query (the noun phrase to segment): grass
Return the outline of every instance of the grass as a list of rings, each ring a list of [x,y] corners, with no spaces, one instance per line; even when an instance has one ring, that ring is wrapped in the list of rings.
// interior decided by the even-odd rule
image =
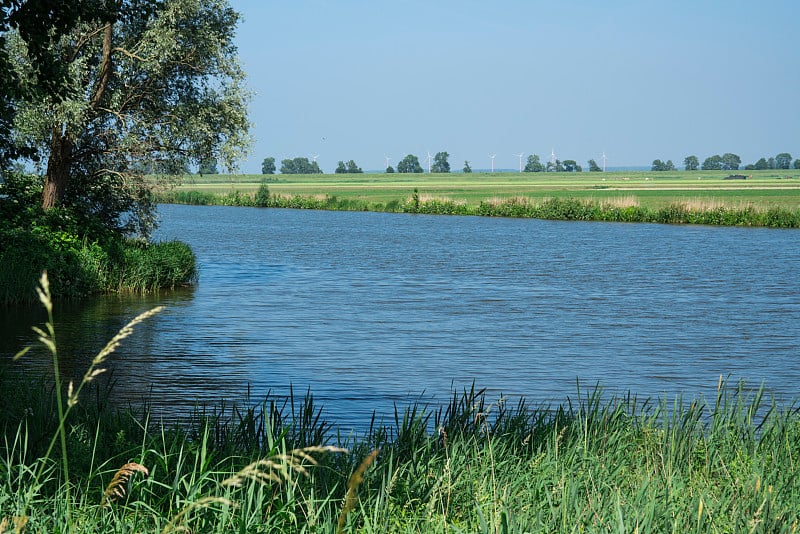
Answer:
[[[151,420],[146,409],[139,412],[109,408],[114,389],[89,394],[111,351],[133,332],[133,326],[158,312],[154,310],[135,319],[101,349],[79,384],[60,384],[56,368],[54,385],[31,395],[4,395],[0,401],[0,532],[608,532],[796,532],[800,515],[800,413],[795,405],[780,405],[766,399],[765,392],[720,383],[715,400],[640,400],[633,396],[605,398],[600,387],[576,392],[576,398],[556,407],[487,399],[479,388],[455,392],[447,406],[397,408],[392,422],[375,422],[358,434],[342,435],[326,420],[310,394],[302,399],[266,399],[254,405],[198,409],[179,426]],[[43,277],[39,295],[49,314],[49,322],[37,331],[58,367],[58,354],[47,280]],[[5,392],[21,391],[5,383]]]
[[[725,203],[742,202],[764,206],[800,210],[800,170],[776,171],[748,171],[754,178],[741,181],[724,180],[729,171],[670,172],[546,173],[403,174],[323,175],[273,175],[268,185],[273,194],[298,196],[323,195],[359,200],[370,203],[385,203],[405,200],[415,187],[424,194],[460,201],[476,206],[490,197],[508,198],[522,195],[534,199],[569,197],[597,201],[620,196],[635,196],[643,207],[658,208],[675,202],[695,198],[713,198]],[[186,175],[179,190],[221,194],[234,190],[247,194],[254,193],[260,186],[265,175]]]
[[[726,181],[727,172],[671,173],[642,172],[630,173],[575,173],[569,174],[525,173],[409,175],[386,174],[349,176],[337,175],[281,175],[268,184],[255,182],[257,176],[215,176],[202,183],[192,176],[178,189],[162,194],[161,202],[312,209],[405,212],[434,214],[530,217],[554,219],[785,227],[800,228],[800,181],[793,175],[778,174],[774,171],[753,172],[753,178],[742,181]]]

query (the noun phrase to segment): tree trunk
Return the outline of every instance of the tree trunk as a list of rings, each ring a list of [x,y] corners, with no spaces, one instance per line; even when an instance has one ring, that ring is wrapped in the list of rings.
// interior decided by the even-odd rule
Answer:
[[[42,208],[47,209],[61,205],[68,185],[70,168],[72,160],[72,155],[73,143],[66,133],[62,134],[59,128],[54,128],[52,132],[50,152],[48,162],[45,182],[43,190]]]

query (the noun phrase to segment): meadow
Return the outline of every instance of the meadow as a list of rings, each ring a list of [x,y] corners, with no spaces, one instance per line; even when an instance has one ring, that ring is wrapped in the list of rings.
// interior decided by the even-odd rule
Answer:
[[[206,193],[225,194],[233,190],[253,195],[266,178],[270,193],[278,195],[305,196],[325,195],[345,199],[384,204],[394,201],[404,202],[416,187],[421,195],[444,198],[474,206],[488,199],[497,198],[502,199],[523,196],[531,199],[570,198],[603,201],[623,198],[637,202],[641,207],[660,208],[676,201],[695,201],[714,202],[735,206],[746,204],[800,210],[800,171],[795,170],[773,171],[738,171],[734,173],[748,176],[748,180],[725,180],[730,171],[666,172],[549,173],[355,174],[279,175],[185,175],[177,191],[197,191]]]
[[[728,180],[729,172],[666,173],[661,172],[593,173],[395,174],[291,175],[233,175],[185,176],[183,184],[174,189],[161,191],[157,196],[159,202],[210,205],[248,206],[282,208],[393,212],[538,218],[542,219],[683,224],[698,224],[800,228],[800,180],[790,173],[762,172],[749,174],[747,179]]]

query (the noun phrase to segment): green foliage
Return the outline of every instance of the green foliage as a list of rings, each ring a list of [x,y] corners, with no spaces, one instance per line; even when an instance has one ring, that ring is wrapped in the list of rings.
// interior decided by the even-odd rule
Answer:
[[[385,173],[390,174],[391,174],[395,173],[395,169],[390,165],[386,167]]]
[[[693,155],[689,155],[684,160],[684,167],[686,171],[696,171],[699,167],[699,161],[697,157]]]
[[[597,164],[595,160],[591,158],[588,162],[589,168],[589,172],[601,172],[602,170]]]
[[[358,174],[363,173],[363,171],[352,159],[347,162],[346,166],[347,168],[347,172],[353,174]]]
[[[404,157],[397,165],[397,173],[423,173],[423,169],[420,164],[417,156],[409,154]]]
[[[306,157],[299,157],[292,159],[282,159],[280,172],[283,174],[323,174],[316,161],[312,162]]]
[[[268,186],[266,183],[262,183],[256,193],[254,199],[254,205],[258,207],[267,207],[270,202],[270,194]]]
[[[707,157],[704,161],[702,165],[702,170],[723,170],[723,162],[721,156],[717,155]]]
[[[722,383],[713,402],[605,396],[601,388],[578,390],[575,399],[560,405],[531,407],[524,400],[492,399],[475,386],[453,393],[448,403],[430,409],[416,404],[396,409],[389,423],[374,422],[360,434],[340,435],[309,392],[302,398],[269,396],[254,404],[199,407],[177,427],[152,422],[149,412],[112,409],[113,389],[97,389],[94,397],[79,392],[103,366],[102,350],[75,391],[62,396],[62,386],[26,388],[17,395],[0,399],[0,471],[7,474],[0,495],[6,517],[23,518],[32,532],[96,531],[145,532],[184,530],[203,532],[553,532],[592,531],[691,532],[789,531],[799,520],[800,471],[795,458],[800,441],[798,408],[764,402],[764,391]],[[15,389],[9,375],[0,375],[0,388]],[[120,491],[120,466],[129,466]],[[133,325],[155,313],[157,309],[134,319]],[[53,360],[57,370],[58,358],[53,344]]]
[[[364,172],[353,160],[349,160],[346,164],[342,161],[339,161],[336,169],[335,170],[335,174],[359,174]]]
[[[198,168],[198,174],[202,175],[213,174],[218,174],[217,158],[208,158],[201,161]]]
[[[546,170],[545,166],[541,162],[539,156],[534,154],[528,156],[526,164],[524,168],[524,172],[543,172]]]
[[[468,174],[472,173],[472,169],[469,163],[469,161],[465,160],[463,170],[462,168],[462,172]]]
[[[31,146],[48,162],[42,203],[45,208],[64,206],[98,218],[110,229],[123,234],[149,235],[155,222],[151,182],[143,180],[142,173],[149,169],[181,174],[187,163],[207,162],[216,157],[229,169],[249,145],[247,111],[248,92],[243,87],[244,75],[238,65],[232,36],[239,17],[223,0],[125,0],[90,10],[83,9],[90,3],[79,2],[80,23],[76,17],[64,29],[63,39],[47,32],[54,19],[45,18],[37,31],[53,38],[44,44],[48,55],[61,58],[64,92],[23,92],[13,97],[16,114],[12,128],[19,146]],[[28,87],[38,86],[37,59],[31,48],[31,38],[21,31],[8,33],[13,73]]]
[[[666,162],[662,162],[659,158],[653,161],[651,168],[652,171],[660,172],[669,171],[675,171],[675,166],[671,160],[667,160]]]
[[[449,155],[446,151],[443,152],[439,152],[435,155],[432,167],[431,168],[431,172],[436,173],[450,173],[450,165],[448,161]]]
[[[87,216],[84,211],[62,208],[45,211],[35,202],[31,203],[30,198],[39,198],[41,194],[41,180],[34,176],[8,175],[6,182],[0,186],[0,301],[0,305],[30,302],[36,298],[35,288],[41,272],[48,270],[53,298],[79,298],[98,293],[116,291],[150,291],[160,288],[192,283],[196,277],[195,258],[186,245],[149,245],[140,240],[130,240],[110,231],[97,217]]]
[[[113,267],[109,276],[110,280],[110,287],[118,292],[132,292],[147,293],[161,288],[172,289],[194,283],[197,278],[196,260],[194,254],[186,244],[178,241],[151,243],[139,241],[129,241],[123,249],[123,260]]]
[[[792,162],[792,158],[791,154],[787,153],[781,153],[775,156],[775,168],[777,169],[786,170],[790,169]]]
[[[730,153],[726,153],[721,157],[722,163],[722,170],[738,170],[741,164],[741,159],[738,155]]]
[[[274,157],[268,157],[263,160],[262,165],[262,174],[269,175],[275,174],[276,170],[275,159]]]

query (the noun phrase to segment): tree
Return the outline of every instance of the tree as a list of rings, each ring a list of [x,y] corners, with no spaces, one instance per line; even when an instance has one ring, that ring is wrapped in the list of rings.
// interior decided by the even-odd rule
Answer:
[[[435,155],[433,164],[431,170],[434,173],[450,173],[450,165],[448,161],[449,155],[446,151],[444,152],[439,152]]]
[[[316,161],[312,162],[306,157],[297,157],[293,159],[285,159],[281,161],[281,167],[280,172],[283,174],[323,174]]]
[[[385,171],[387,174],[391,173],[395,173],[395,169],[390,165],[388,165]]]
[[[80,20],[100,19],[114,22],[118,13],[112,8],[108,8],[105,3],[92,0],[74,0],[67,2],[11,0],[0,0],[0,169],[11,164],[15,158],[24,157],[40,160],[34,146],[21,146],[15,142],[13,134],[14,122],[18,102],[24,99],[31,100],[40,99],[47,95],[59,101],[68,96],[71,89],[68,83],[68,65],[58,53],[53,44],[65,37]],[[6,45],[8,33],[13,30],[25,42],[32,73],[36,75],[36,83],[32,84],[20,77],[9,56],[9,49]],[[158,0],[139,0],[140,15],[146,17],[155,7]]]
[[[397,171],[400,173],[422,173],[423,171],[418,159],[417,156],[409,154],[402,159],[398,164]]]
[[[702,165],[702,170],[722,170],[723,163],[721,158],[718,154],[713,156],[707,157],[704,161]]]
[[[363,173],[363,171],[352,159],[348,161],[346,165],[348,174],[349,173]]]
[[[791,154],[787,153],[779,153],[775,158],[775,168],[778,169],[785,169],[783,170],[789,169],[792,163],[792,158]]]
[[[652,171],[660,172],[667,171],[674,171],[675,169],[674,163],[670,159],[663,163],[659,158],[653,161],[651,168]]]
[[[564,167],[562,161],[556,159],[555,163],[551,162],[548,162],[546,168],[547,172],[562,172],[564,171]]]
[[[472,173],[472,169],[469,163],[469,161],[465,160],[463,169],[462,170],[463,173]]]
[[[723,170],[738,170],[741,164],[741,160],[739,156],[735,154],[729,153],[725,153],[721,158]]]
[[[350,173],[363,173],[363,170],[359,167],[357,165],[354,160],[349,160],[347,163],[339,161],[335,170],[335,174]]]
[[[696,171],[699,167],[699,161],[697,157],[693,155],[685,157],[684,162],[684,169],[687,171]]]
[[[766,159],[762,157],[753,165],[755,171],[756,170],[765,170],[769,168],[768,163]]]
[[[795,159],[793,164],[793,168],[796,169],[800,169],[800,159]]]
[[[275,174],[276,170],[275,159],[274,157],[268,157],[263,160],[262,165],[262,174],[271,175]]]
[[[198,174],[203,175],[214,174],[218,174],[218,170],[216,158],[209,158],[200,162],[198,170]]]
[[[229,170],[249,146],[247,111],[249,94],[244,88],[244,75],[238,63],[233,37],[240,16],[229,7],[226,0],[164,0],[156,4],[149,0],[121,0],[95,3],[106,7],[83,17],[68,28],[63,38],[53,39],[46,46],[47,55],[60,58],[68,92],[64,96],[51,91],[32,99],[27,92],[15,99],[14,129],[19,146],[32,146],[47,161],[41,206],[46,209],[61,206],[98,216],[106,226],[119,232],[148,235],[155,224],[152,185],[133,169],[133,162],[149,161],[172,168],[175,161],[188,160],[195,164],[217,157]],[[38,83],[37,58],[21,30],[7,35],[14,74],[28,87]]]
[[[538,155],[529,155],[526,164],[524,168],[524,172],[541,172],[545,171],[545,166],[541,163]]]
[[[565,160],[563,161],[564,171],[567,172],[580,172],[580,167],[575,160]]]
[[[601,172],[602,170],[597,164],[595,160],[594,159],[590,159],[589,161],[588,159],[589,168],[589,172]]]

